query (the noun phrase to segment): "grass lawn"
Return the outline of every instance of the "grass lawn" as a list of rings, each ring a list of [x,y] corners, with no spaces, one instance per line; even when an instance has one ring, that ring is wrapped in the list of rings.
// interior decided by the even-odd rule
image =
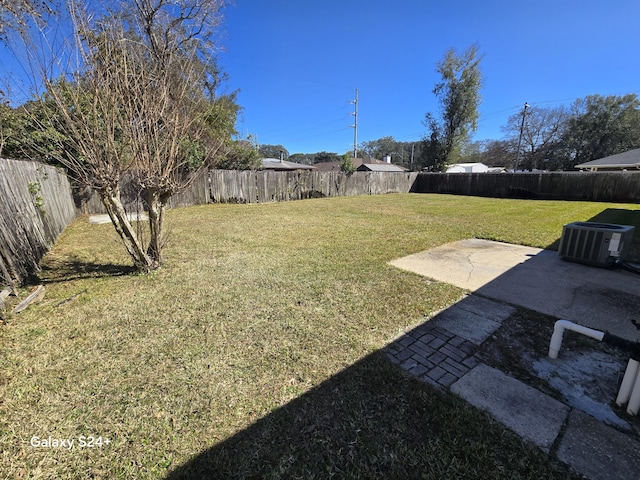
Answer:
[[[565,223],[594,219],[640,224],[640,205],[510,200],[456,196],[407,194],[324,199],[262,205],[209,205],[169,211],[165,267],[146,276],[135,275],[111,225],[90,225],[83,216],[66,230],[43,262],[41,278],[48,290],[44,301],[17,315],[6,315],[0,326],[0,478],[242,478],[459,478],[548,479],[573,478],[563,467],[460,400],[409,377],[376,352],[401,331],[457,300],[463,291],[444,283],[432,282],[387,265],[389,260],[470,236],[546,248],[558,241]],[[32,437],[76,440],[72,449],[32,447]],[[109,438],[109,445],[80,447],[80,436]]]

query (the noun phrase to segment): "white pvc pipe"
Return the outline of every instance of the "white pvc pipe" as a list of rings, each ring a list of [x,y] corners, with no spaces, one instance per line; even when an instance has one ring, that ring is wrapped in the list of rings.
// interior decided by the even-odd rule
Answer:
[[[601,342],[604,336],[604,332],[596,330],[565,320],[557,320],[554,326],[554,331],[550,342],[549,351],[549,357],[554,359],[557,358],[561,347],[564,331],[569,330],[582,334]]]
[[[640,408],[640,381],[638,381],[638,376],[636,373],[636,377],[633,389],[632,389],[628,404],[626,410],[629,415],[636,416]]]
[[[640,364],[640,362],[630,358],[629,360],[616,401],[617,406],[621,406],[628,402],[635,385],[635,389],[640,389],[640,385],[637,381]]]
[[[618,395],[616,399],[616,405],[621,406],[628,401],[627,409],[627,413],[631,415],[637,415],[640,408],[640,362],[630,358],[628,363]],[[597,330],[591,329],[567,320],[559,320],[554,324],[554,329],[549,348],[549,357],[554,359],[557,358],[561,347],[564,331],[569,330],[577,332],[599,341],[603,340],[605,333]]]

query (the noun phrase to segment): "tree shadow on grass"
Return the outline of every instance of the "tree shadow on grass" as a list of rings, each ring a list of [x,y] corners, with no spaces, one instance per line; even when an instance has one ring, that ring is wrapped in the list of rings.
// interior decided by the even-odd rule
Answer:
[[[407,375],[389,361],[383,353],[379,352],[357,362],[311,390],[264,417],[244,430],[204,451],[188,462],[174,469],[166,478],[170,480],[208,478],[215,479],[322,478],[447,479],[490,478],[532,478],[526,472],[542,472],[545,478],[568,478],[557,465],[552,465],[541,451],[527,445],[457,397],[437,390],[418,379]]]
[[[49,284],[74,280],[94,278],[113,277],[128,275],[137,273],[137,269],[133,266],[109,263],[100,263],[83,261],[76,258],[70,260],[49,262],[42,265],[40,271],[34,281],[44,284]]]

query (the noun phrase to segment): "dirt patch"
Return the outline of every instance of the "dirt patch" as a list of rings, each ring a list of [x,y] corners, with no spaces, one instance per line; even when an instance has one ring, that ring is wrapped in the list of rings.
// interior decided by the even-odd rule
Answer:
[[[631,416],[614,403],[628,360],[628,355],[615,348],[574,332],[565,332],[561,350],[558,359],[548,358],[548,348],[556,318],[519,307],[488,340],[483,343],[477,355],[485,363],[501,370],[551,396],[573,407],[581,410],[610,425],[640,437],[640,418]]]

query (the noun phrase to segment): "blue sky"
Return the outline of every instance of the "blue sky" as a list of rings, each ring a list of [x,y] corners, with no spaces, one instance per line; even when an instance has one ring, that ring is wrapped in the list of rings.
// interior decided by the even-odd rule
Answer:
[[[401,141],[417,141],[427,132],[422,122],[427,111],[438,113],[438,104],[431,90],[440,79],[434,68],[449,47],[461,52],[476,42],[484,56],[481,65],[484,79],[479,124],[474,140],[503,138],[502,128],[510,115],[520,112],[525,102],[540,107],[567,105],[590,94],[617,95],[640,92],[640,33],[640,0],[538,0],[531,2],[512,0],[452,0],[436,2],[429,0],[235,0],[235,4],[226,8],[220,36],[220,63],[229,76],[226,91],[239,90],[238,101],[244,109],[237,126],[242,136],[255,135],[261,144],[283,144],[290,153],[345,152],[353,148],[353,101],[356,88],[359,92],[358,143],[391,135]],[[21,76],[21,66],[0,49],[0,81],[11,74]],[[22,88],[23,98],[27,98],[27,87]],[[19,87],[11,93],[20,95]]]
[[[261,144],[283,144],[290,153],[311,153],[323,150],[340,153],[351,150],[353,142],[353,105],[349,103],[359,90],[358,143],[390,135],[401,141],[419,140],[426,132],[422,122],[427,111],[437,112],[438,104],[431,90],[440,79],[434,68],[449,47],[461,52],[476,42],[484,56],[481,66],[484,78],[479,125],[474,140],[501,139],[508,116],[520,111],[525,102],[540,107],[560,106],[591,94],[618,95],[640,91],[640,38],[638,27],[640,8],[639,0],[563,0],[524,2],[515,0],[449,1],[409,0],[236,0],[236,5],[226,9],[222,40],[221,64],[229,75],[228,90],[239,89],[239,103],[245,108],[237,127],[242,134],[254,134]]]

